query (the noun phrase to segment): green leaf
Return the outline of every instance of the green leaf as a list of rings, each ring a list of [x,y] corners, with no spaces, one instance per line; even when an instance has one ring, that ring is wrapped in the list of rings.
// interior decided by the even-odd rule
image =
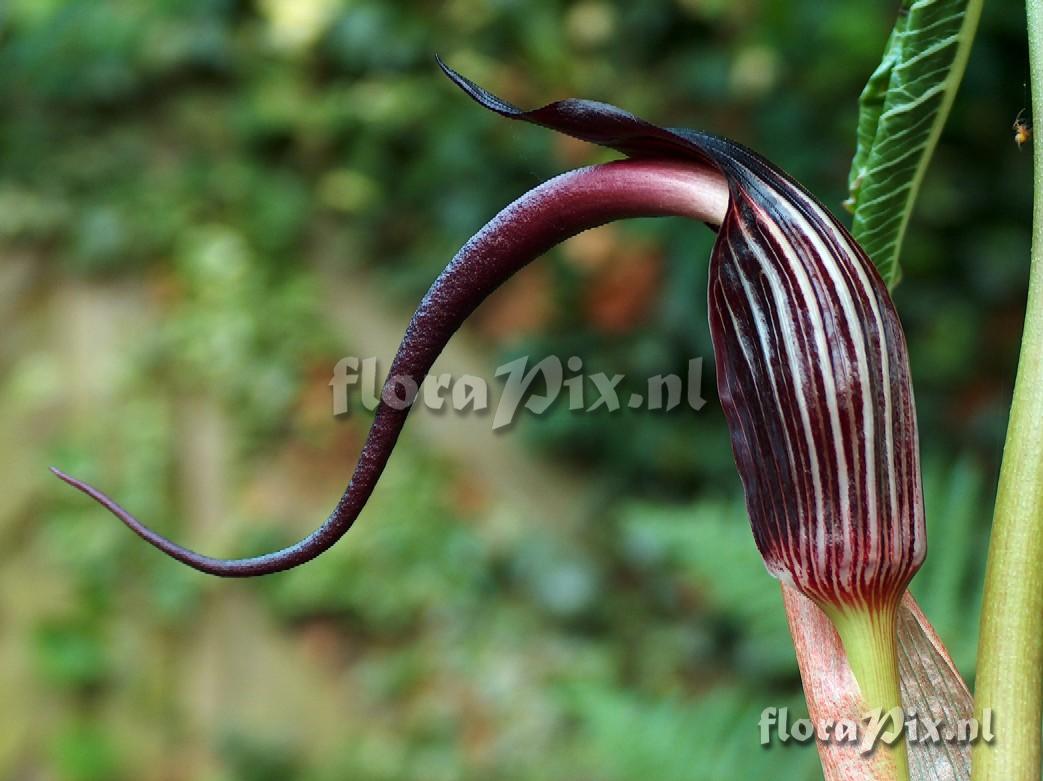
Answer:
[[[907,8],[903,4],[903,9],[886,43],[884,53],[880,63],[870,77],[859,98],[859,114],[856,134],[857,144],[848,180],[849,198],[844,202],[844,206],[854,213],[871,152],[890,85],[892,72],[899,54],[899,44],[900,34],[904,32],[908,18]]]
[[[899,10],[899,17],[889,39],[880,65],[872,74],[860,98],[857,147],[849,177],[849,198],[845,205],[854,212],[852,232],[874,262],[887,284],[893,288],[900,279],[899,253],[904,233],[921,183],[964,71],[980,14],[982,0],[905,0]]]

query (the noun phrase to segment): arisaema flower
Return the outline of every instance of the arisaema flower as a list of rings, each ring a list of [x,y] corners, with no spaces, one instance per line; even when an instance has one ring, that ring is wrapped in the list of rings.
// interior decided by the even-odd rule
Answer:
[[[894,620],[898,602],[926,554],[915,410],[904,334],[888,291],[869,258],[835,217],[798,183],[756,153],[732,141],[701,132],[659,127],[608,104],[570,99],[525,112],[496,97],[442,64],[444,72],[479,104],[510,119],[522,120],[620,151],[626,159],[562,174],[518,198],[470,239],[434,283],[412,317],[388,377],[410,377],[418,387],[452,334],[488,295],[521,268],[562,240],[601,224],[628,217],[674,215],[700,220],[718,230],[709,268],[708,300],[718,386],[756,543],[771,574],[813,599],[835,622],[868,706],[891,708],[899,703],[894,646]],[[314,532],[291,547],[252,558],[225,560],[194,553],[151,530],[101,492],[56,470],[61,478],[95,499],[156,548],[200,571],[223,576],[256,576],[298,566],[328,549],[349,529],[367,502],[394,447],[410,409],[381,402],[350,483],[329,518]],[[901,778],[905,751],[893,756]]]

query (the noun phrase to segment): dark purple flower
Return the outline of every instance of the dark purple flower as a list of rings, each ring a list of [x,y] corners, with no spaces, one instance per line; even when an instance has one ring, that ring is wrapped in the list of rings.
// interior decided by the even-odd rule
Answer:
[[[608,104],[568,99],[530,111],[519,110],[441,64],[446,74],[478,103],[506,117],[529,122],[622,152],[627,159],[564,173],[519,198],[470,239],[430,288],[408,327],[388,376],[410,376],[418,386],[451,336],[488,295],[523,266],[562,240],[595,226],[626,217],[669,215],[691,217],[718,228],[709,274],[709,310],[719,389],[756,541],[769,570],[819,603],[837,610],[894,606],[925,556],[925,544],[916,423],[905,338],[886,287],[870,260],[841,224],[806,190],[761,156],[734,142],[701,132],[658,127]],[[59,477],[99,501],[151,544],[198,570],[222,576],[255,576],[295,567],[324,552],[348,530],[371,495],[409,412],[380,404],[348,489],[326,522],[297,545],[246,560],[215,559],[187,550],[154,532],[100,492],[56,470]]]

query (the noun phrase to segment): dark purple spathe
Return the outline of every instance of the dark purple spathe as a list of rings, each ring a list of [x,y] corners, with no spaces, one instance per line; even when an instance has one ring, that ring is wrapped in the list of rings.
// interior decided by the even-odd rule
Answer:
[[[700,132],[660,128],[607,104],[571,99],[524,112],[494,96],[440,63],[446,74],[480,104],[509,118],[523,120],[618,150],[632,159],[565,173],[523,196],[502,212],[468,242],[432,286],[411,321],[388,376],[410,376],[419,385],[450,337],[481,301],[525,264],[570,236],[612,220],[639,216],[682,215],[720,227],[710,263],[709,308],[719,387],[756,541],[770,571],[823,604],[874,604],[895,602],[924,558],[925,540],[915,415],[904,336],[886,287],[867,257],[839,222],[798,184],[755,153],[735,143]],[[58,472],[59,476],[105,505],[141,536],[168,554],[204,572],[228,576],[258,575],[295,567],[326,550],[347,531],[367,501],[393,449],[408,412],[381,404],[349,486],[327,522],[300,543],[267,555],[241,560],[214,559],[189,551],[150,530],[102,494]]]

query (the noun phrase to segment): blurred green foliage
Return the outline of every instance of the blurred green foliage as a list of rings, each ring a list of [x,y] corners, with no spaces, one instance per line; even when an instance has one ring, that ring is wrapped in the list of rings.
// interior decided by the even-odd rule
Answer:
[[[337,358],[371,349],[373,324],[338,307],[333,279],[403,315],[465,239],[514,196],[559,171],[605,157],[605,153],[485,114],[439,78],[432,53],[522,105],[573,95],[609,100],[657,121],[727,134],[764,152],[838,208],[854,143],[857,93],[877,62],[892,21],[884,7],[856,2],[679,0],[659,3],[452,0],[442,5],[343,0],[11,0],[0,6],[0,443],[7,467],[0,476],[0,777],[99,781],[126,779],[559,779],[818,778],[811,748],[755,746],[759,710],[767,705],[803,707],[779,598],[752,545],[708,365],[702,412],[571,414],[561,408],[469,448],[497,447],[581,486],[579,523],[562,523],[546,496],[504,497],[481,457],[460,460],[410,427],[358,530],[310,566],[260,582],[213,581],[165,560],[45,473],[50,462],[100,485],[162,531],[213,553],[244,554],[286,542],[314,527],[338,494],[365,429],[365,417],[333,421],[327,384]],[[1014,147],[1009,125],[1025,105],[1023,19],[1017,6],[988,7],[971,63],[909,230],[897,300],[908,331],[921,425],[932,552],[913,588],[966,675],[972,671],[987,514],[1016,354],[1027,265],[1030,157]],[[711,355],[704,302],[709,231],[677,221],[641,221],[584,235],[531,268],[479,312],[467,335],[482,356],[474,374],[520,354],[582,355],[587,369],[647,378]]]

